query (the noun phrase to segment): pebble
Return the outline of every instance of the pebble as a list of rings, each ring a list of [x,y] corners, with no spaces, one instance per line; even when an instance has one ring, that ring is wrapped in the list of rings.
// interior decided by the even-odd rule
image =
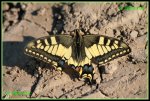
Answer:
[[[12,68],[13,67],[7,66],[6,69],[11,70]]]
[[[94,27],[92,28],[88,31],[92,34],[98,34],[98,30]]]
[[[27,7],[27,5],[26,4],[22,4],[21,7],[24,11]]]
[[[115,35],[117,36],[121,35],[120,31],[118,30],[117,29]]]
[[[110,74],[112,74],[117,70],[118,66],[118,61],[113,61],[113,63],[108,64],[105,68],[105,73]]]
[[[102,22],[103,27],[104,26],[107,25],[108,22],[105,18]]]
[[[79,16],[80,14],[80,12],[75,12],[74,14],[75,16]]]
[[[46,11],[46,10],[47,9],[43,8],[38,11],[38,15],[44,15]]]
[[[113,37],[114,36],[113,31],[113,30],[109,28],[109,29],[106,30],[106,35]]]
[[[9,5],[8,4],[4,4],[3,7],[3,9],[4,11],[9,9]]]
[[[147,31],[145,28],[140,30],[139,29],[139,33],[140,35],[144,35]]]
[[[136,38],[138,36],[138,32],[134,30],[134,32],[133,30],[130,34],[132,38]]]

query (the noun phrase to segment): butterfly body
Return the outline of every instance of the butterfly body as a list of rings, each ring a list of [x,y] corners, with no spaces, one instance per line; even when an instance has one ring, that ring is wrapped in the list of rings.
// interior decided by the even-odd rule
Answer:
[[[72,55],[71,55],[74,61],[76,61],[78,66],[81,65],[78,63],[82,62],[82,60],[86,57],[84,49],[85,45],[84,47],[83,37],[77,32],[76,33],[73,37],[74,41],[73,39],[72,50]]]
[[[65,62],[78,72],[80,77],[84,78],[93,79],[94,71],[94,67],[93,69],[92,63],[101,64],[108,62],[118,57],[123,56],[131,52],[131,50],[129,46],[125,43],[119,40],[118,39],[100,35],[81,35],[80,32],[81,34],[80,30],[76,30],[74,35],[73,36],[69,35],[53,35],[37,39],[33,41],[29,42],[25,48],[25,52],[26,54],[44,61],[48,63],[52,63],[57,69],[62,70],[63,70]]]

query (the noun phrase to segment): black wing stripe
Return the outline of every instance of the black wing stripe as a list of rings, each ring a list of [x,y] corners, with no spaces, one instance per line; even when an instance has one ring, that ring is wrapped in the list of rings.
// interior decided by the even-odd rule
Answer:
[[[108,41],[108,38],[104,38],[104,45],[106,45]]]
[[[44,40],[41,40],[42,45],[43,45],[45,48],[46,44]]]
[[[47,40],[49,44],[51,44],[51,40],[49,36],[47,39]]]
[[[111,40],[109,45],[112,46],[114,44],[114,40]]]

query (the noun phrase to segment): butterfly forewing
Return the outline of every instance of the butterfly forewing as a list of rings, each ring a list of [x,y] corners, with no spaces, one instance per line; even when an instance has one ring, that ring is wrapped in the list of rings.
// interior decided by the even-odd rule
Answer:
[[[92,61],[98,64],[102,64],[112,60],[116,58],[127,54],[130,53],[131,50],[129,46],[125,43],[115,38],[107,37],[108,36],[94,35],[88,35],[84,36],[85,51],[88,58],[92,60],[94,60]]]
[[[49,63],[49,62],[53,61],[57,61],[56,62],[62,59],[62,58],[66,58],[66,59],[71,57],[72,49],[71,51],[71,46],[73,41],[71,36],[67,35],[56,35],[54,36],[49,36],[41,38],[38,39],[33,41],[29,42],[25,48],[25,52],[26,54],[31,56],[42,60]]]

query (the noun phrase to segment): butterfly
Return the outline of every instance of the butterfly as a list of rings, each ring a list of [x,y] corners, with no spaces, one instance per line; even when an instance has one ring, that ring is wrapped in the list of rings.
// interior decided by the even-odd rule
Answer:
[[[25,48],[25,54],[39,59],[45,62],[50,63],[58,70],[62,71],[65,67],[64,65],[67,64],[72,68],[78,72],[79,76],[79,78],[89,79],[90,81],[93,80],[94,72],[94,67],[92,66],[92,62],[93,63],[100,65],[110,61],[114,59],[125,55],[130,53],[131,51],[130,47],[125,43],[122,41],[115,38],[101,35],[91,35],[93,34],[85,35],[81,35],[81,30],[75,30],[75,34],[73,35],[52,35],[40,38],[32,41],[27,44]]]

